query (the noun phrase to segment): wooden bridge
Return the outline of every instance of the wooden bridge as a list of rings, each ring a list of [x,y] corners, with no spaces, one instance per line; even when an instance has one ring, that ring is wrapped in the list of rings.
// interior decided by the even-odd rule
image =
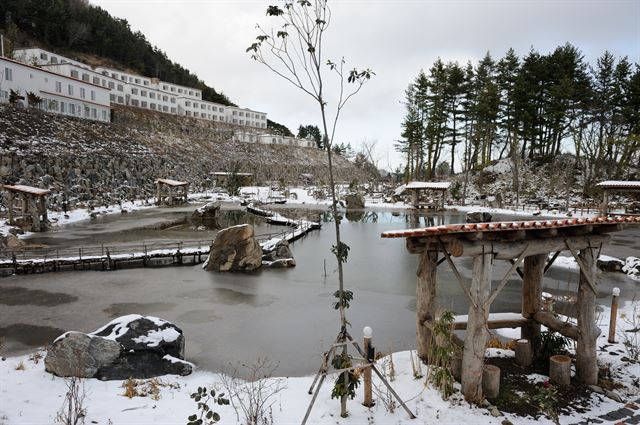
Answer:
[[[56,271],[81,270],[115,270],[124,268],[174,266],[199,264],[206,260],[210,250],[211,240],[199,240],[201,241],[158,242],[122,245],[112,245],[86,246],[67,248],[47,248],[12,250],[0,250],[0,271],[12,272],[18,274],[38,273]]]

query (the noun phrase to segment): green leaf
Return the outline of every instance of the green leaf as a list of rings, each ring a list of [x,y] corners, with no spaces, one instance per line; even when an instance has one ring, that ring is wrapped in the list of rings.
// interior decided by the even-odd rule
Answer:
[[[213,420],[214,422],[218,422],[221,419],[219,414],[218,413],[214,413],[213,416]]]

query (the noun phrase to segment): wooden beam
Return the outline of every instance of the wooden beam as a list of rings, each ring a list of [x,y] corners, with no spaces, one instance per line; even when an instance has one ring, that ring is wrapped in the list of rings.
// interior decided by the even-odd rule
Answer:
[[[549,238],[558,236],[558,229],[556,228],[545,228],[541,229],[536,229],[528,230],[528,234],[532,237],[541,238]]]
[[[530,320],[522,318],[523,319],[515,319],[493,320],[487,320],[487,328],[490,329],[518,328],[530,322]],[[454,325],[454,330],[467,330],[467,322],[456,322]]]
[[[532,316],[535,321],[544,325],[550,329],[559,333],[571,339],[578,340],[579,334],[578,327],[570,323],[563,321],[559,319],[550,312],[544,311],[538,311]]]
[[[588,234],[593,233],[594,229],[594,225],[583,225],[585,226],[571,227],[563,229],[563,235],[572,236],[579,236]],[[598,228],[600,227],[599,225]]]
[[[584,276],[585,281],[589,284],[589,286],[596,296],[598,293],[596,286],[595,279],[595,273],[596,272],[592,273],[588,266],[584,263],[581,257],[576,250],[571,242],[567,239],[566,244],[576,261],[579,266],[581,273],[581,280]]]
[[[470,291],[465,282],[465,281],[459,272],[457,268],[453,262],[442,241],[439,241],[445,257],[449,264],[456,278],[468,300],[473,307],[477,308],[476,302],[471,295]]]
[[[494,289],[489,297],[486,302],[485,308],[489,309],[491,304],[502,290],[507,283],[510,278],[512,274],[519,266],[522,262],[526,256],[529,250],[529,246],[527,246],[523,252],[519,257],[512,265],[498,285]]]
[[[577,308],[577,324],[580,332],[577,339],[576,350],[576,375],[578,382],[587,385],[596,385],[598,381],[598,370],[596,350],[596,341],[600,331],[596,323],[596,299],[597,293],[593,284],[595,280],[596,272],[596,257],[595,248],[590,247],[582,249],[578,258],[581,269],[576,306]]]
[[[493,252],[496,259],[508,260],[517,258],[523,251],[527,245],[531,245],[529,255],[546,254],[550,252],[561,251],[567,249],[566,241],[569,241],[575,249],[581,249],[587,247],[609,242],[610,235],[585,235],[587,236],[568,237],[560,237],[544,239],[532,239],[521,241],[506,242],[498,241],[466,241],[459,238],[459,252],[449,252],[456,257],[473,257],[488,252]]]
[[[490,292],[493,261],[493,253],[489,251],[474,258],[472,280],[470,292],[475,303],[469,307],[468,321],[463,353],[461,380],[462,387],[461,391],[467,401],[473,403],[480,403],[483,399],[482,380],[483,368],[485,360],[485,352],[489,337],[487,326],[489,311],[486,304]]]
[[[555,253],[550,260],[548,260],[544,268],[543,275],[544,275],[553,264],[561,252],[562,251],[556,251]]]
[[[423,360],[427,359],[430,344],[432,339],[431,334],[431,328],[424,325],[431,322],[435,319],[436,299],[436,283],[438,256],[438,251],[424,251],[420,256],[420,260],[417,273],[416,296],[417,341],[418,356]]]

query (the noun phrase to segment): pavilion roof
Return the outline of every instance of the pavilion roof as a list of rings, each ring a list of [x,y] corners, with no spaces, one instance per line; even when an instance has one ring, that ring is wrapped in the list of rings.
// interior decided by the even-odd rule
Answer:
[[[156,178],[156,183],[162,183],[167,185],[176,187],[179,186],[185,186],[189,184],[188,182],[184,182],[170,179],[158,178],[157,180]]]
[[[415,181],[411,181],[406,185],[405,189],[421,189],[442,190],[446,190],[451,186],[451,182],[435,182]]]
[[[631,224],[640,224],[640,217],[628,216],[618,216],[614,217],[581,218],[571,219],[545,220],[482,223],[450,224],[414,229],[408,229],[392,231],[386,231],[381,234],[381,238],[398,238],[421,237],[448,235],[462,235],[470,233],[497,233],[522,230],[534,230],[566,228],[589,225],[596,226],[600,225]]]
[[[37,196],[42,196],[46,195],[50,193],[50,191],[46,189],[38,188],[25,185],[3,185],[4,189],[14,192],[17,192],[29,194]]]
[[[635,189],[640,190],[640,181],[629,181],[611,180],[603,181],[595,185],[604,189]]]

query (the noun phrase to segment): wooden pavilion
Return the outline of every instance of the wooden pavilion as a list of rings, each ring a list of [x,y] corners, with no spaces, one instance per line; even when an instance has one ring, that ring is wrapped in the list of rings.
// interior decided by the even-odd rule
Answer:
[[[411,204],[417,209],[427,208],[444,209],[446,194],[451,184],[450,182],[435,182],[413,181],[400,188],[400,193],[409,192],[411,197]],[[425,194],[430,191],[432,191],[440,194],[440,201],[432,202],[427,202]]]
[[[170,206],[187,203],[188,191],[189,183],[187,182],[178,181],[169,179],[160,178],[155,181],[156,185],[156,205],[166,205]]]
[[[47,230],[49,224],[46,206],[46,197],[50,192],[49,190],[23,185],[4,185],[3,187],[7,194],[7,201],[8,219],[10,225],[16,225],[34,232],[38,232]]]
[[[480,402],[483,398],[482,382],[484,361],[490,328],[521,327],[522,338],[534,345],[542,325],[576,341],[576,379],[583,384],[597,384],[598,372],[596,353],[596,340],[600,331],[595,322],[595,315],[597,287],[596,261],[602,246],[610,240],[608,233],[620,230],[626,224],[640,224],[640,217],[598,217],[600,218],[442,225],[425,228],[383,232],[382,238],[405,238],[408,252],[420,255],[417,277],[416,295],[417,305],[417,344],[419,356],[425,361],[431,339],[430,327],[436,316],[436,282],[438,266],[445,261],[449,264],[469,303],[469,312],[466,324],[457,323],[457,328],[466,328],[461,369],[462,394],[471,402]],[[543,310],[541,297],[543,276],[562,251],[569,251],[581,268],[577,298],[577,325],[568,323]],[[490,316],[490,306],[517,269],[522,278],[522,310],[516,319]],[[460,274],[452,257],[469,257],[473,259],[473,268],[470,283]],[[509,270],[492,289],[492,271],[495,260],[504,260],[511,263]]]
[[[609,197],[611,193],[620,192],[640,192],[640,181],[604,181],[597,184],[596,186],[603,189],[603,200],[601,206],[600,213],[603,217],[609,214]]]

